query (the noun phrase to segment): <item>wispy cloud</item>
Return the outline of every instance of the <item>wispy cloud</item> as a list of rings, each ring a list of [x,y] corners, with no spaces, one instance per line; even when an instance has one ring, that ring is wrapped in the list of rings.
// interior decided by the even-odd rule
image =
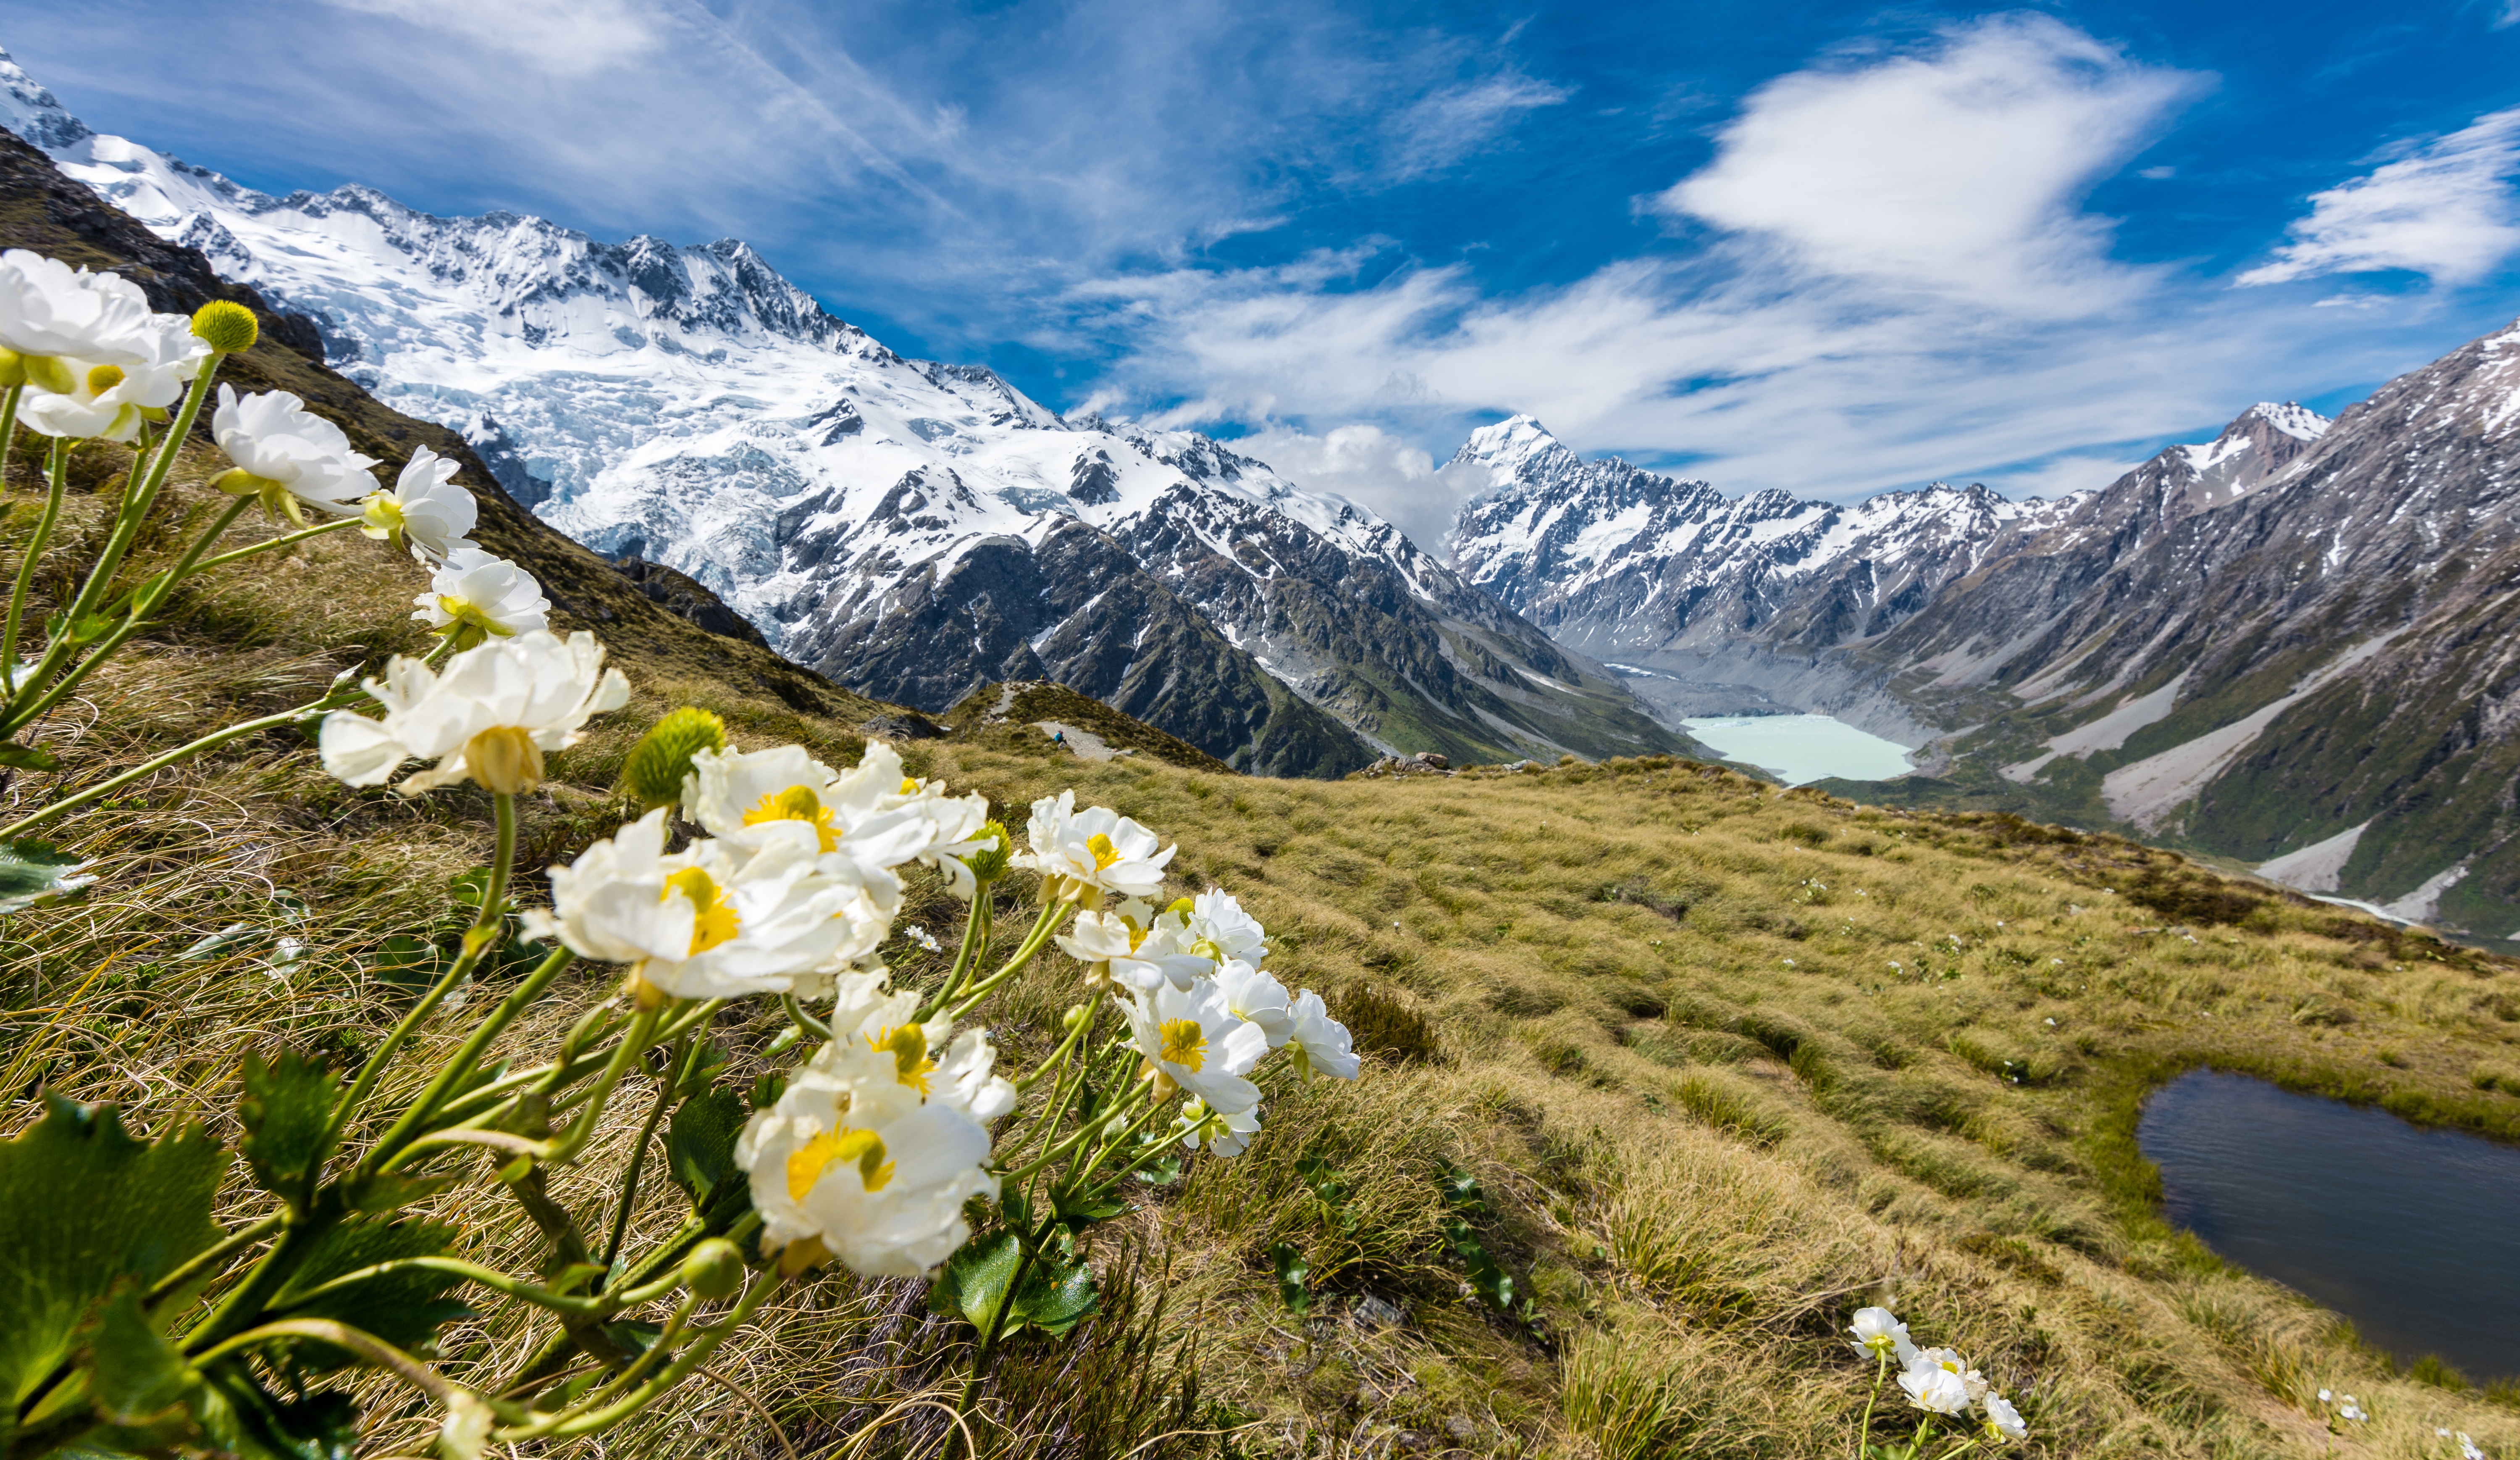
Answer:
[[[341,10],[389,17],[460,41],[534,60],[558,74],[578,74],[618,65],[654,51],[661,38],[653,17],[632,0],[325,0]]]
[[[1394,181],[1406,181],[1439,172],[1489,145],[1525,113],[1562,104],[1569,94],[1565,89],[1521,75],[1504,74],[1434,91],[1398,113],[1385,127],[1392,142],[1384,166]]]
[[[2274,251],[2272,260],[2237,276],[2239,286],[2263,286],[2332,274],[2397,270],[2422,274],[2437,284],[2463,284],[2482,278],[2520,249],[2520,196],[2512,184],[2520,172],[2520,108],[2481,115],[2474,123],[2337,187],[2311,196],[2312,212],[2290,226],[2291,241]]]

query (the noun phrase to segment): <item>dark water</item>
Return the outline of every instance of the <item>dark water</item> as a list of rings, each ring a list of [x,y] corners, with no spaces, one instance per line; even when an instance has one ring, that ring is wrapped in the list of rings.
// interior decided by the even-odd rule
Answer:
[[[2150,1097],[2138,1127],[2140,1150],[2161,1168],[2168,1216],[2228,1260],[2284,1284],[2350,1317],[2365,1340],[2405,1359],[2435,1352],[2479,1381],[2520,1375],[2520,1149],[2464,1133],[2422,1129],[2381,1111],[2285,1092],[2259,1079],[2200,1070],[2171,1082]]]

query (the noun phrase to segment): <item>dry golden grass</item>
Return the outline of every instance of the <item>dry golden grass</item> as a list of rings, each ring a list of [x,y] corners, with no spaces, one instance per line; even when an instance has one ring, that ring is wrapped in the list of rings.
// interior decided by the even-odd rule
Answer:
[[[2312,1392],[2350,1389],[2376,1416],[2336,1454],[2438,1457],[2437,1425],[2520,1453],[2520,1409],[2498,1397],[2399,1374],[2327,1314],[2218,1262],[2154,1218],[2131,1125],[2140,1092],[2170,1072],[2207,1061],[2509,1135],[2520,1121],[2520,977],[2512,964],[2193,875],[2161,853],[2007,823],[1868,811],[1680,761],[1342,783],[1262,782],[1133,760],[1089,765],[1009,728],[907,749],[916,769],[985,791],[1008,811],[1066,785],[1180,840],[1179,883],[1232,888],[1274,931],[1281,978],[1324,990],[1381,1052],[1364,1080],[1276,1088],[1256,1149],[1158,1189],[1095,1238],[1110,1304],[1080,1347],[1015,1344],[982,1420],[992,1449],[1039,1455],[1247,1454],[1850,1455],[1870,1371],[1833,1335],[1864,1302],[1890,1301],[1924,1342],[1956,1345],[2023,1400],[2038,1455],[2325,1454]],[[0,932],[0,1062],[17,1127],[36,1088],[135,1105],[153,1129],[195,1118],[228,1129],[240,1054],[284,1041],[353,1061],[398,1006],[377,952],[388,934],[451,930],[446,881],[487,852],[485,802],[467,790],[410,801],[327,781],[302,737],[273,734],[174,772],[57,829],[104,877],[89,902],[14,919]],[[220,722],[309,699],[337,668],[418,643],[401,615],[420,574],[378,545],[340,535],[187,599],[181,620],[42,730],[75,784]],[[923,1312],[919,1285],[824,1277],[796,1288],[680,1402],[578,1454],[937,1454],[963,1338]],[[525,871],[567,855],[616,823],[606,786],[646,719],[684,701],[726,713],[743,744],[801,739],[833,760],[855,755],[857,734],[739,687],[674,678],[623,647],[639,700],[555,765],[525,823]],[[1491,1209],[1473,1223],[1530,1301],[1508,1318],[1470,1299],[1445,1237],[1444,1172],[1475,1174]],[[1007,1046],[1037,1051],[1072,994],[1073,970],[1053,958],[991,1011]],[[536,1339],[503,1311],[450,1331],[445,1351],[468,1381],[510,1371]],[[613,1130],[555,1194],[586,1211],[618,1171],[653,1085],[635,1081]],[[450,1199],[440,1209],[487,1259],[531,1264],[526,1229],[507,1206]],[[512,1037],[519,1050],[546,1041],[609,989],[593,972],[564,982]],[[779,1017],[755,1007],[726,1021],[731,1079],[748,1084]],[[1281,1304],[1269,1250],[1280,1242],[1306,1252],[1320,1297],[1302,1318]],[[371,1452],[414,1453],[428,1420],[382,1395]],[[651,1165],[633,1230],[669,1230],[682,1198]],[[947,934],[953,907],[925,885],[906,921]],[[22,777],[5,798],[30,806],[61,788]]]

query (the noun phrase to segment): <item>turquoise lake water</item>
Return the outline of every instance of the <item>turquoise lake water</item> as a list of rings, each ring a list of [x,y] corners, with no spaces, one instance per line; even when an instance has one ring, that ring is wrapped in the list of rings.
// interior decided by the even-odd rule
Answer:
[[[1799,785],[1834,776],[1852,780],[1886,780],[1913,769],[1906,748],[1823,714],[1695,717],[1682,722],[1693,737],[1730,759],[1767,770],[1788,785]]]

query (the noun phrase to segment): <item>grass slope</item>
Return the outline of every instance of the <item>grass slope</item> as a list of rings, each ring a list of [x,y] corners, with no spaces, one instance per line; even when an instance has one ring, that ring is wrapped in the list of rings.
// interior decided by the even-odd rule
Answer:
[[[2378,1416],[2340,1454],[2436,1455],[2435,1424],[2520,1445],[2520,1410],[2439,1372],[2401,1376],[2329,1315],[2220,1263],[2158,1222],[2131,1124],[2148,1082],[2203,1061],[2509,1136],[2520,1128],[2520,981],[2512,964],[2220,881],[2163,852],[2009,820],[1880,812],[1671,758],[1397,781],[1272,782],[1133,757],[1092,766],[1033,738],[1004,734],[908,745],[915,768],[986,791],[1007,812],[1067,785],[1180,839],[1179,887],[1232,887],[1278,934],[1282,976],[1326,990],[1376,1058],[1367,1080],[1275,1089],[1253,1153],[1146,1193],[1140,1212],[1097,1235],[1113,1293],[1081,1357],[1020,1344],[991,1392],[1008,1452],[1120,1456],[1171,1430],[1236,1430],[1156,1441],[1154,1452],[1805,1456],[1849,1451],[1867,1373],[1831,1335],[1862,1302],[1891,1300],[1927,1341],[1956,1343],[2025,1399],[2040,1455],[2322,1454],[2312,1392],[2350,1389]],[[194,1117],[232,1136],[234,1057],[281,1041],[356,1059],[403,996],[382,939],[451,924],[444,881],[486,852],[482,807],[469,790],[410,800],[328,782],[304,743],[279,736],[175,774],[62,829],[104,879],[88,904],[13,919],[0,948],[0,1061],[21,1125],[31,1090],[144,1103],[157,1129]],[[398,615],[418,570],[356,536],[331,538],[183,606],[184,618],[44,735],[81,777],[231,714],[291,702],[347,659],[413,642]],[[955,1331],[923,1315],[919,1285],[828,1276],[785,1297],[729,1383],[612,1443],[621,1454],[783,1454],[754,1401],[803,1454],[831,1448],[896,1403],[952,1378]],[[644,717],[687,697],[726,713],[744,744],[795,738],[837,759],[861,745],[846,719],[797,711],[755,686],[639,672],[639,704],[565,754],[529,814],[522,868],[536,871],[615,824],[604,788]],[[1442,1178],[1460,1169],[1485,1190],[1465,1220],[1528,1300],[1508,1317],[1467,1295]],[[1020,1051],[1054,1033],[1076,972],[1056,958],[1021,985],[998,1031]],[[510,1365],[534,1336],[476,1321],[452,1330],[446,1349],[472,1379]],[[447,1205],[485,1258],[525,1261],[525,1228],[507,1208]],[[1283,1307],[1269,1254],[1282,1242],[1306,1252],[1318,1299],[1302,1318]],[[557,990],[518,1038],[547,1038],[608,986],[593,972]],[[386,1405],[370,1439],[376,1453],[416,1453],[433,1420]],[[726,1035],[746,1082],[779,1017],[761,1006]],[[933,1411],[908,1411],[877,1432],[873,1453],[904,1453],[937,1432]],[[628,1143],[619,1127],[561,1198],[585,1202]],[[908,922],[940,932],[951,906],[924,885]],[[670,1226],[679,1195],[656,1182],[639,1223]],[[900,977],[920,980],[923,955],[901,943]]]

